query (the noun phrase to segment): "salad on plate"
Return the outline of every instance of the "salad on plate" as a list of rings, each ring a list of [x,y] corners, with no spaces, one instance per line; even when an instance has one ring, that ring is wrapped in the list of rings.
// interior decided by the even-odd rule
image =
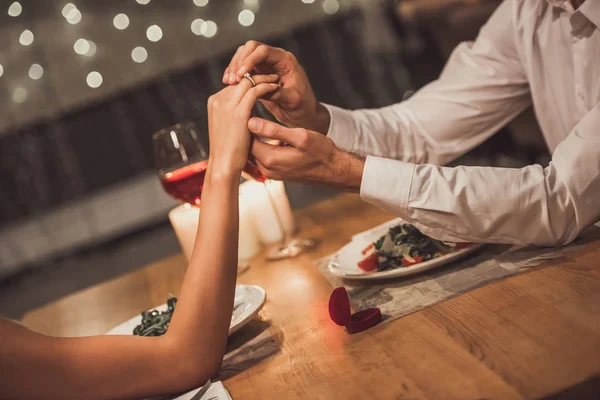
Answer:
[[[382,236],[376,241],[367,246],[362,252],[364,258],[358,262],[358,267],[365,272],[376,272],[407,267],[437,258],[442,256],[465,248],[471,245],[470,243],[453,243],[443,242],[432,238],[424,234],[411,224],[403,223],[390,228],[387,233]]]

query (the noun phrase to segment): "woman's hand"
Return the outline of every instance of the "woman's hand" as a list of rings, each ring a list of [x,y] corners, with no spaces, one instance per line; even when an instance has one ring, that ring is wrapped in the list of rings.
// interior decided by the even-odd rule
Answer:
[[[252,77],[256,83],[254,88],[248,79],[243,79],[237,84],[226,88],[208,98],[208,121],[210,145],[210,154],[209,163],[213,172],[220,174],[240,174],[246,163],[249,152],[251,136],[246,124],[250,118],[252,108],[257,100],[262,96],[275,90],[279,87],[276,83],[278,75],[257,75]]]

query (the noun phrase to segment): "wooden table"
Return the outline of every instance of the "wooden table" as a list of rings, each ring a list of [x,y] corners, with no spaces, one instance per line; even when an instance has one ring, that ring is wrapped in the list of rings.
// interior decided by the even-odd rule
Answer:
[[[567,390],[566,398],[597,398],[600,368],[600,238],[584,248],[533,271],[492,284],[362,333],[351,336],[328,319],[327,304],[332,288],[314,267],[314,261],[333,252],[349,240],[351,235],[389,219],[390,215],[363,203],[355,195],[345,195],[307,208],[297,213],[303,236],[322,239],[319,249],[294,259],[271,263],[259,259],[252,263],[251,269],[239,277],[240,282],[260,285],[266,289],[269,299],[260,316],[271,323],[269,330],[279,340],[280,352],[224,382],[235,399],[504,399],[537,398]],[[185,266],[183,256],[175,256],[158,262],[130,274],[77,293],[29,313],[22,322],[33,329],[47,334],[71,336],[101,334],[139,312],[163,303],[168,293],[178,293]]]

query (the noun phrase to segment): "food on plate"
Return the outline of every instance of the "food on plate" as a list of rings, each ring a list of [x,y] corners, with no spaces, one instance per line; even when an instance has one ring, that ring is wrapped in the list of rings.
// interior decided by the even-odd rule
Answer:
[[[389,229],[387,233],[379,238],[376,242],[370,244],[361,252],[365,258],[358,263],[358,267],[365,272],[374,272],[406,267],[436,258],[468,246],[470,243],[447,243],[429,237],[420,232],[417,228],[409,224],[400,224]]]
[[[145,311],[141,313],[142,318],[142,322],[134,328],[133,335],[142,336],[160,336],[165,334],[168,328],[178,299],[172,295],[167,301],[167,311],[163,311],[155,310]]]
[[[141,315],[142,319],[141,323],[134,328],[133,335],[140,336],[163,336],[167,331],[178,299],[172,295],[167,299],[167,311],[151,310],[142,312]],[[245,303],[241,302],[234,305],[234,312]]]

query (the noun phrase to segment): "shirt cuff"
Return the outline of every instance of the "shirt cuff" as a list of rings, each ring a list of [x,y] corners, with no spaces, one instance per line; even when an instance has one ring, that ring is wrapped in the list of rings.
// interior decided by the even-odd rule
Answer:
[[[405,218],[407,218],[410,193],[415,168],[415,164],[406,162],[377,157],[369,156],[366,160],[361,183],[360,194],[361,199],[395,215]]]
[[[337,147],[343,150],[351,152],[355,152],[355,137],[357,133],[356,124],[351,111],[323,103],[323,105],[328,111],[330,115],[330,124],[327,132],[327,136],[332,139],[336,146]]]

